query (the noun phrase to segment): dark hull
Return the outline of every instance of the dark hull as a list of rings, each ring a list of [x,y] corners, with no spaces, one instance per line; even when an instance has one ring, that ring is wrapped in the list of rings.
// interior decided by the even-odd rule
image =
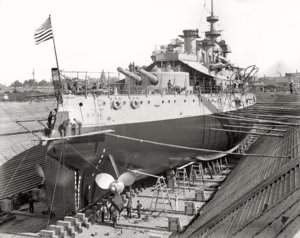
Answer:
[[[58,141],[54,142],[49,146],[46,170],[46,182],[48,203],[52,202],[54,188],[57,180],[62,182],[57,183],[56,188],[53,211],[56,213],[64,213],[74,209],[75,179],[74,171],[78,171],[80,175],[80,207],[84,207],[90,203],[100,198],[103,194],[107,192],[97,187],[94,181],[95,176],[101,172],[109,173],[115,176],[111,163],[108,157],[109,154],[113,156],[121,173],[125,171],[127,168],[140,169],[147,173],[156,174],[185,163],[191,158],[212,153],[183,148],[184,147],[207,149],[226,151],[238,144],[246,135],[241,134],[210,130],[210,128],[221,128],[225,121],[205,116],[194,117],[154,122],[148,122],[120,125],[105,127],[84,129],[83,133],[98,130],[111,129],[115,131],[113,134],[155,142],[156,143],[149,143],[142,141],[130,140],[107,135],[101,135],[66,141]],[[179,147],[167,146],[164,144],[178,145]],[[58,160],[63,164],[59,166]],[[60,171],[56,181],[58,170]],[[231,123],[227,120],[226,124]]]

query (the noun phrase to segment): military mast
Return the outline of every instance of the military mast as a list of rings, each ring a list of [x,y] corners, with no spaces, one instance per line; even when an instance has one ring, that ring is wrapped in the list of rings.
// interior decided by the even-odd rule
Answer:
[[[221,34],[221,31],[215,29],[215,23],[219,21],[219,17],[214,15],[213,2],[213,0],[211,0],[211,15],[207,17],[207,22],[211,23],[210,24],[210,30],[205,32],[205,36],[208,37],[211,42],[212,47],[211,50],[212,57],[210,61],[211,61],[210,63],[214,62],[214,48],[216,40]]]

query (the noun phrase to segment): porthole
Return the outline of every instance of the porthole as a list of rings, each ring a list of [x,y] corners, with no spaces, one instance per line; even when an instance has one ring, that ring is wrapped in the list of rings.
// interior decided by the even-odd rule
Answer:
[[[186,100],[184,100],[184,103],[186,103]]]
[[[83,105],[82,101],[81,103],[80,101],[79,106],[82,107]]]

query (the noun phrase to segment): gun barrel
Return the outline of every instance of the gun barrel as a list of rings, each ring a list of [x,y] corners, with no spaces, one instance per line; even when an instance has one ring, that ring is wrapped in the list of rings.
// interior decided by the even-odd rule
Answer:
[[[137,82],[141,82],[141,78],[140,76],[133,73],[120,67],[117,68],[118,72],[119,72],[125,75],[126,76],[131,78],[137,81]]]
[[[136,67],[136,71],[138,72],[142,75],[150,79],[150,83],[154,85],[156,85],[158,83],[158,79],[157,76],[151,73],[144,70],[139,67]]]

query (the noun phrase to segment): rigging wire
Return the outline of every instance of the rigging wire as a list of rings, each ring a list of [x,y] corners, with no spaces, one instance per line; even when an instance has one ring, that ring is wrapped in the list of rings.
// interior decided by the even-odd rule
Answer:
[[[200,24],[199,24],[201,27],[202,23],[203,17],[205,9],[206,10],[207,10],[206,7],[206,0],[204,2],[204,6],[203,6],[201,15],[200,20]]]
[[[56,179],[54,187],[54,189],[52,197],[51,204],[50,208],[49,213],[47,224],[47,228],[49,228],[49,224],[51,219],[51,217],[53,206],[55,194],[58,181],[59,174],[61,165],[62,158],[64,155],[63,151],[64,149],[64,139],[62,139],[62,147],[60,157],[58,168],[57,174],[56,175]]]
[[[85,160],[97,170],[100,172],[104,172],[102,170],[97,168],[97,166],[96,166],[91,162],[87,159],[78,151],[71,145],[69,143],[69,147],[76,153]]]
[[[64,153],[63,153],[65,148],[64,145],[64,137],[62,137],[62,146],[59,162],[58,169],[56,177],[56,179],[53,192],[51,204],[49,214],[47,224],[48,229],[49,227],[53,206],[55,195],[57,185],[58,181],[59,174],[62,160],[62,157],[64,157]],[[67,102],[63,108],[64,112],[67,108],[67,104],[68,104]]]

